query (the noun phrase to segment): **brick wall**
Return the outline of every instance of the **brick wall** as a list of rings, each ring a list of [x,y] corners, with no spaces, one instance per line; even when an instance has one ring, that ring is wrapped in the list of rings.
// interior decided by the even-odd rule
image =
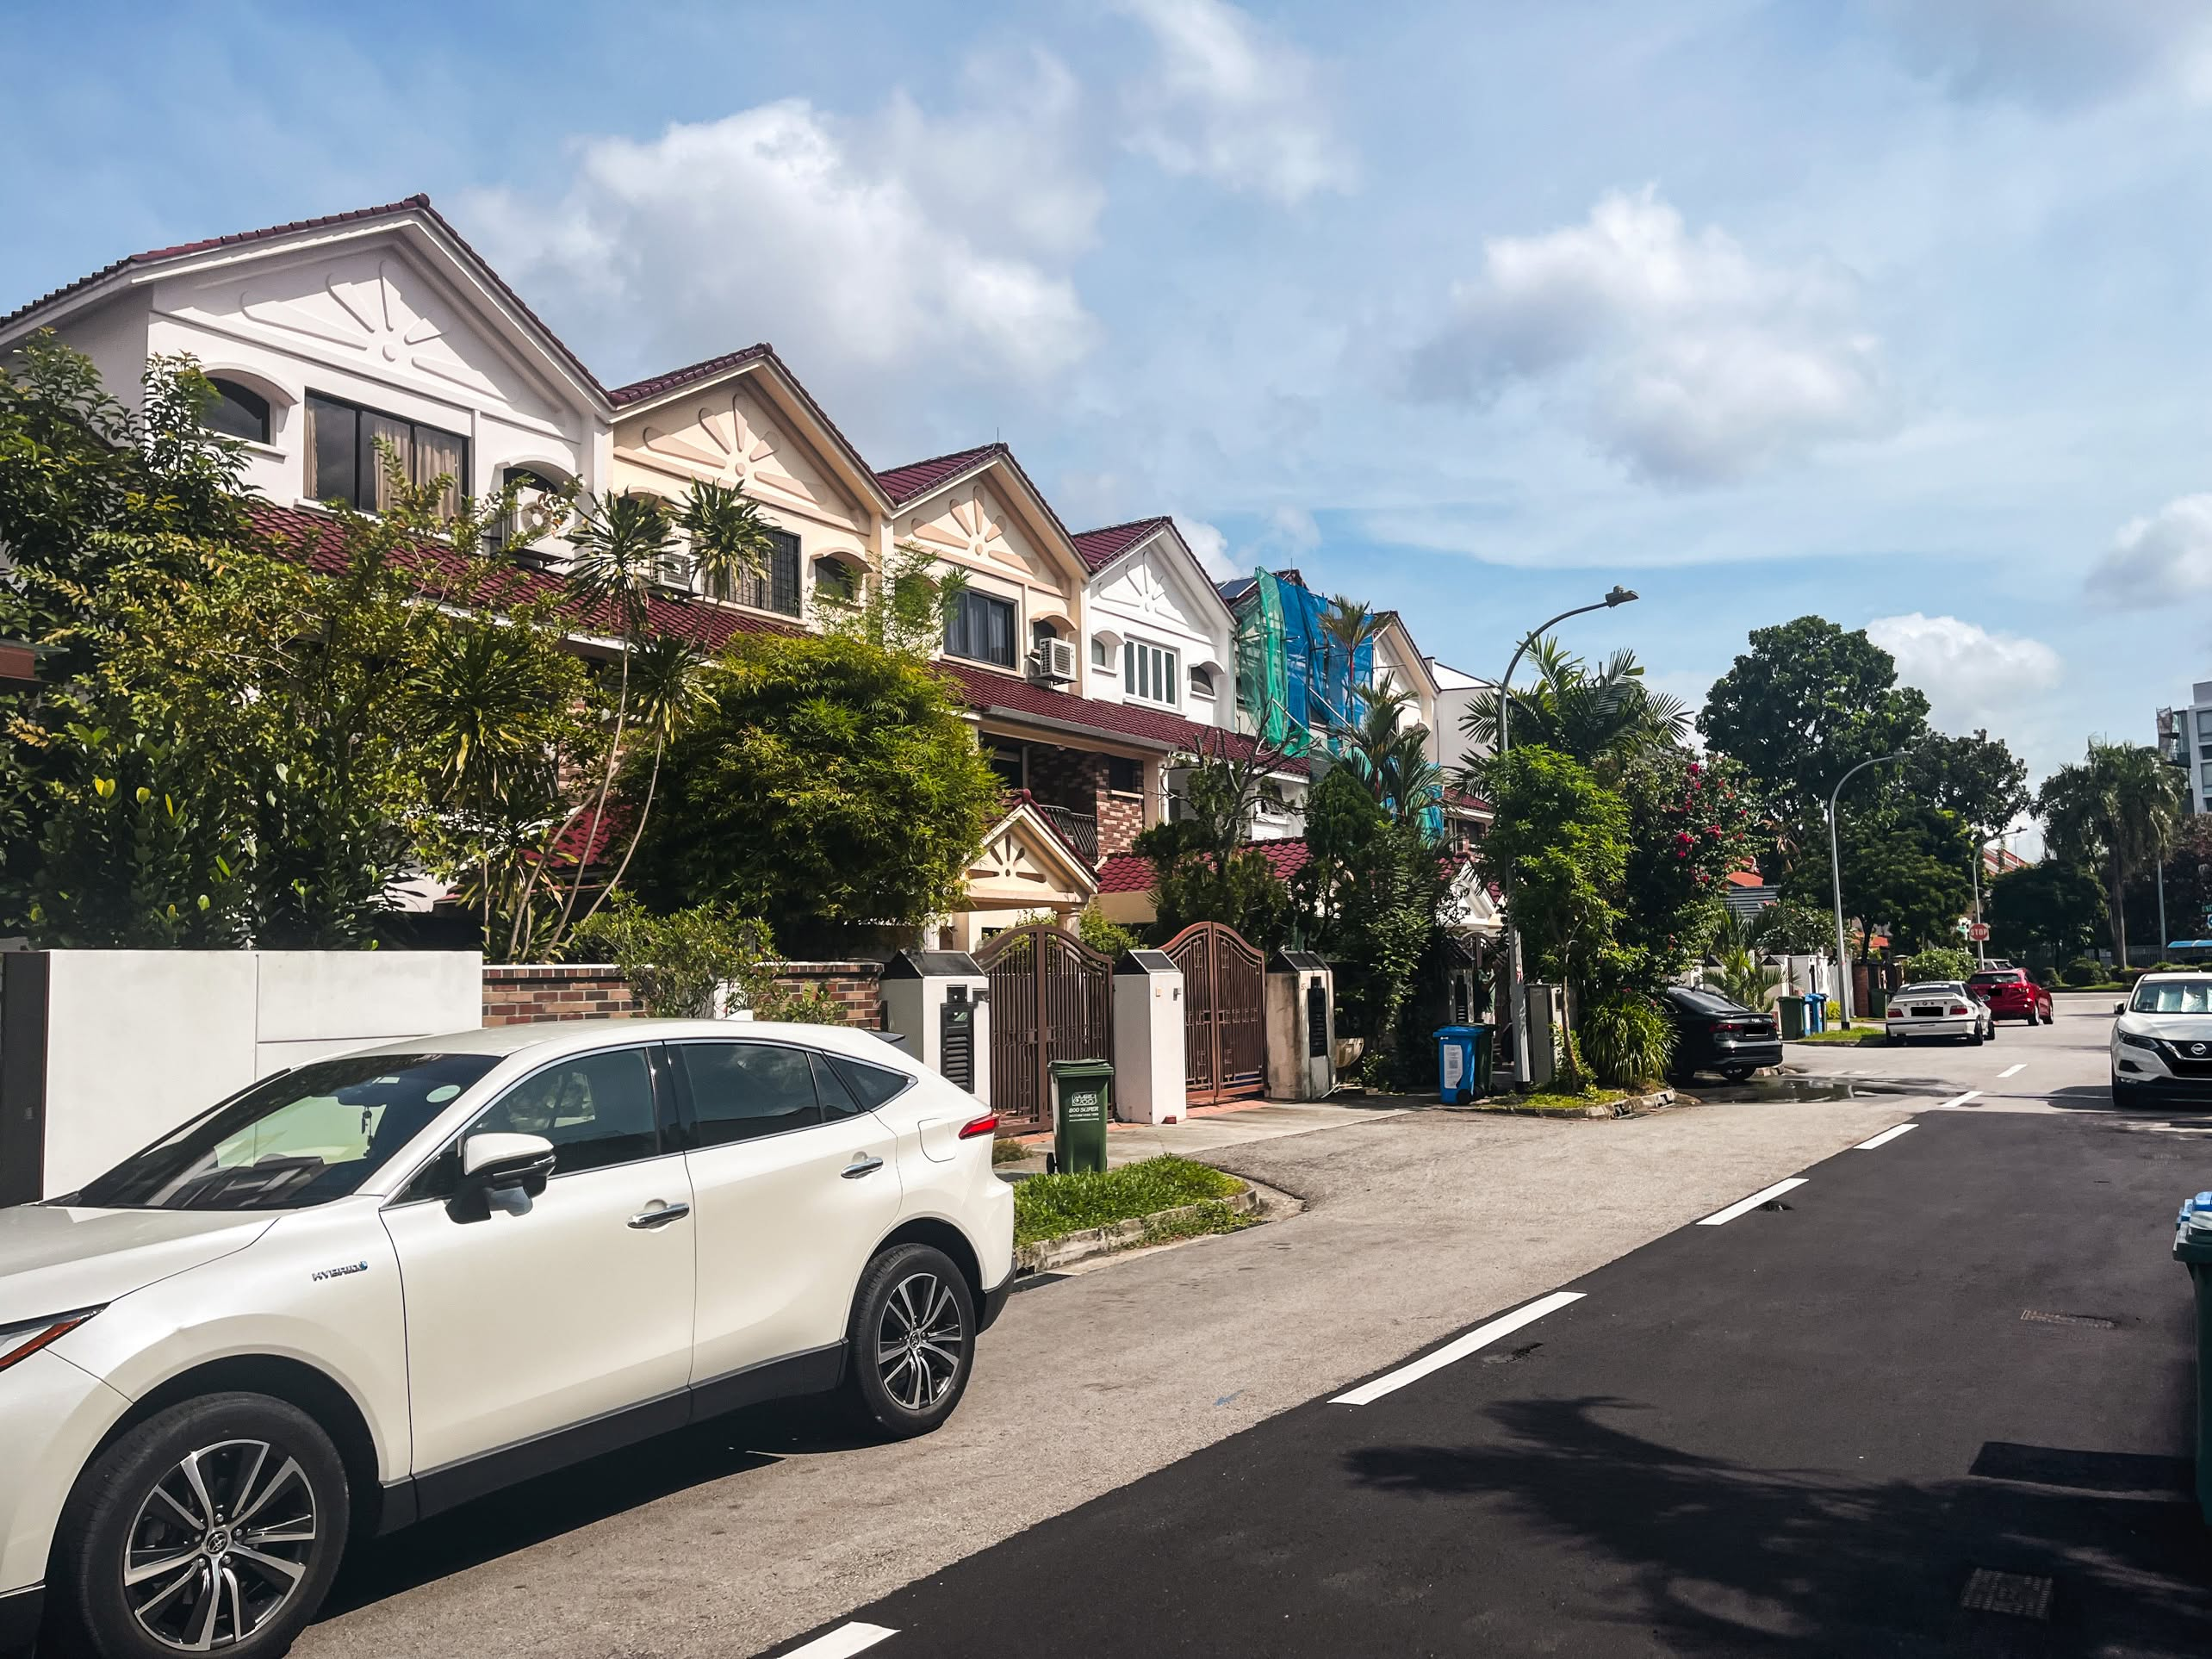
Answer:
[[[1108,758],[1105,755],[1034,743],[1028,746],[1028,775],[1030,790],[1037,800],[1090,815],[1097,821],[1099,859],[1129,851],[1134,838],[1145,827],[1142,793],[1121,794],[1109,790]]]
[[[551,1021],[646,1017],[645,1011],[614,966],[604,964],[487,966],[483,970],[483,1023],[488,1027]],[[873,1028],[879,1023],[879,966],[869,960],[784,963],[777,983],[794,988],[814,986],[828,991],[843,1008],[847,1024]]]
[[[1135,836],[1144,830],[1144,803],[1142,796],[1100,791],[1097,818],[1100,859],[1130,851]]]

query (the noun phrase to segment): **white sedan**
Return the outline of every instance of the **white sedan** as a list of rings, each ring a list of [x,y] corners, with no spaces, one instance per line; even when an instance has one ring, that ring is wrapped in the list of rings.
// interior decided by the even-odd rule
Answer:
[[[2128,1107],[2172,1103],[2212,1107],[2212,973],[2147,973],[2139,979],[2129,999],[2116,1008],[2110,1043],[2111,1088],[2116,1105]]]
[[[1940,981],[1910,984],[1889,994],[1886,1014],[1886,1035],[1890,1043],[1901,1043],[1921,1038],[1942,1039],[1979,1044],[1996,1035],[1995,1020],[1988,1006],[1975,997],[1963,981]]]
[[[494,1489],[742,1405],[842,1388],[862,1422],[891,1437],[926,1433],[953,1412],[1012,1278],[1012,1190],[991,1172],[992,1115],[975,1099],[861,1030],[764,1023],[595,1022],[467,1031],[312,1061],[252,1085],[69,1196],[0,1211],[0,1652],[47,1634],[56,1649],[136,1658],[215,1649],[280,1655],[316,1611],[355,1526],[384,1532]]]

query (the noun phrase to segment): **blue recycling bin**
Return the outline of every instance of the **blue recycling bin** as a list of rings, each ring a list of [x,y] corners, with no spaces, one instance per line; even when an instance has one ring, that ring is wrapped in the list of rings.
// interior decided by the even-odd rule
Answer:
[[[1826,999],[1824,994],[1818,992],[1806,992],[1804,998],[1805,1005],[1805,1028],[1809,1034],[1826,1030]]]
[[[1490,1028],[1485,1025],[1447,1026],[1438,1029],[1440,1103],[1450,1105],[1463,1104],[1488,1091]]]
[[[2173,1258],[2185,1265],[2191,1277],[2196,1320],[2195,1481],[2199,1509],[2208,1524],[2212,1524],[2212,1190],[2197,1194],[2180,1206],[2172,1251]]]

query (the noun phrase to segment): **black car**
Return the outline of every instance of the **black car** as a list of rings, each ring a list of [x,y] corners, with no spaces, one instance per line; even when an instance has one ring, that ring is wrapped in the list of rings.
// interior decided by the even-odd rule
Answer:
[[[1674,986],[1663,991],[1662,1001],[1675,1028],[1675,1047],[1669,1074],[1675,1081],[1687,1082],[1699,1071],[1715,1072],[1730,1082],[1741,1082],[1759,1067],[1780,1065],[1783,1047],[1774,1016],[1749,1009],[1710,989]]]

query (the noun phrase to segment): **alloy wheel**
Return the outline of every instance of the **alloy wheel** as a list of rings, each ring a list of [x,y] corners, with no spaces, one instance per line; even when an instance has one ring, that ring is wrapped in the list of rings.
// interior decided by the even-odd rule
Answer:
[[[289,1602],[307,1572],[319,1532],[314,1494],[298,1461],[269,1441],[236,1438],[190,1452],[155,1482],[131,1524],[120,1569],[125,1600],[139,1626],[157,1643],[177,1652],[204,1652],[233,1647],[247,1639]]]
[[[878,1334],[877,1363],[885,1391],[908,1411],[923,1412],[944,1396],[959,1375],[966,1342],[959,1303],[950,1286],[934,1272],[918,1272],[898,1281],[887,1296]]]

